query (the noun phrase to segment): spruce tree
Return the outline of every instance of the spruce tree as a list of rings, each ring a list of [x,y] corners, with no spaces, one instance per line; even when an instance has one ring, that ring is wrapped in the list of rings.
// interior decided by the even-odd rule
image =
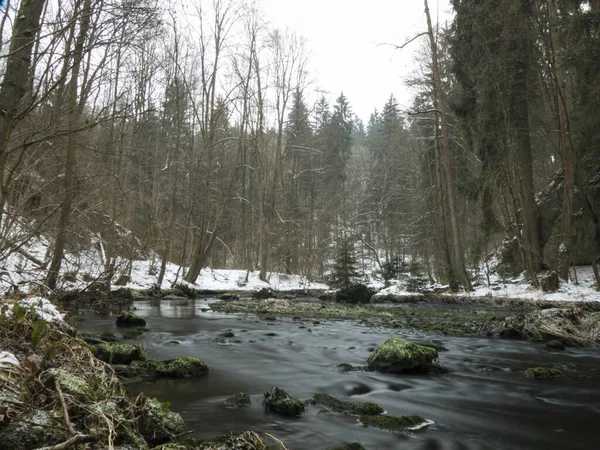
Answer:
[[[359,276],[357,259],[355,255],[354,244],[350,239],[344,237],[338,244],[336,258],[332,271],[331,278],[331,285],[344,289],[348,289],[353,278]]]

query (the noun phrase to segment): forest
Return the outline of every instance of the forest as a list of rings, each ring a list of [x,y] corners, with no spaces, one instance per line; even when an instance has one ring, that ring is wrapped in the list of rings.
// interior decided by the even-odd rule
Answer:
[[[398,42],[381,42],[393,56],[414,52],[414,69],[366,119],[354,112],[352,94],[323,89],[311,68],[311,42],[293,29],[273,26],[259,0],[5,0],[0,5],[0,450],[175,450],[556,449],[597,448],[600,390],[600,0],[450,0],[449,22],[440,23],[438,2],[401,2],[422,13],[416,31],[398,30]],[[375,77],[364,79],[364,91],[371,94]],[[351,9],[366,2],[339,2]],[[353,65],[368,57],[357,51]],[[411,93],[407,106],[397,100]]]
[[[132,260],[150,257],[160,286],[168,261],[185,268],[184,280],[194,283],[203,267],[258,270],[262,280],[271,272],[299,274],[327,282],[335,256],[344,245],[353,245],[364,268],[379,270],[414,262],[430,280],[468,291],[492,270],[514,275],[523,272],[536,288],[541,269],[555,270],[566,281],[573,265],[593,265],[597,284],[600,280],[596,266],[600,253],[600,2],[571,0],[499,1],[452,0],[453,20],[447,24],[432,23],[428,9],[422,33],[396,45],[399,52],[412,45],[419,48],[417,69],[405,85],[416,93],[410,109],[401,111],[393,94],[364,122],[352,112],[352,100],[343,94],[318,92],[307,68],[309,50],[304,39],[288,29],[274,29],[263,18],[258,4],[232,0],[163,4],[157,1],[93,0],[61,1],[29,0],[5,5],[0,28],[3,41],[0,130],[0,206],[1,210],[0,259],[25,250],[32,237],[45,236],[50,244],[40,265],[40,283],[53,290],[64,275],[64,254],[97,253],[106,284],[130,275]]]

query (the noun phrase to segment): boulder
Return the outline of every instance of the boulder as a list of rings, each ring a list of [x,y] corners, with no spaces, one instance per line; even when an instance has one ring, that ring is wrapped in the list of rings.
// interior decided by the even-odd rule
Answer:
[[[368,358],[366,369],[372,371],[376,371],[388,373],[443,373],[448,371],[435,362],[438,357],[438,351],[433,348],[417,344],[401,338],[391,338],[386,341],[377,348]]]
[[[283,389],[273,386],[264,392],[263,404],[266,409],[283,415],[292,416],[299,416],[305,409],[305,405],[299,400],[292,397]]]
[[[242,392],[240,393],[228,398],[225,402],[225,404],[228,408],[232,409],[245,407],[251,405],[252,401],[249,395]]]
[[[140,428],[146,441],[153,446],[166,443],[173,440],[177,436],[182,434],[185,430],[185,424],[181,416],[174,412],[170,411],[168,403],[162,403],[155,399],[143,398],[140,410]]]
[[[141,360],[145,360],[145,353],[142,347],[137,345],[113,342],[104,342],[92,348],[93,353],[98,359],[111,364],[119,364],[126,365],[130,364],[134,361]]]
[[[145,327],[147,323],[145,319],[133,313],[125,311],[119,314],[116,320],[117,327]]]

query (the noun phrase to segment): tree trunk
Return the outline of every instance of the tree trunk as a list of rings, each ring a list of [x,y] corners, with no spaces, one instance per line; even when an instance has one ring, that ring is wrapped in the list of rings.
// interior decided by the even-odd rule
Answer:
[[[4,77],[0,86],[0,158],[4,155],[5,150],[18,117],[20,104],[29,87],[32,74],[30,69],[32,52],[45,0],[22,0],[16,17],[10,49],[6,62],[6,67]]]
[[[80,25],[79,33],[73,53],[73,65],[68,92],[69,107],[68,126],[70,133],[68,137],[66,162],[65,166],[64,197],[58,224],[58,232],[55,240],[54,251],[46,279],[46,286],[53,290],[56,286],[62,262],[74,195],[75,183],[75,153],[77,148],[76,133],[78,125],[78,110],[77,106],[78,78],[83,56],[83,49],[90,22],[91,0],[85,0],[79,17]]]
[[[473,291],[465,266],[456,203],[450,153],[445,101],[437,55],[437,47],[433,32],[427,0],[424,0],[430,46],[432,54],[432,71],[435,94],[438,103],[436,106],[440,113],[442,133],[442,146],[445,170],[446,185],[450,210],[454,256],[454,272],[458,277],[462,283],[466,291]]]

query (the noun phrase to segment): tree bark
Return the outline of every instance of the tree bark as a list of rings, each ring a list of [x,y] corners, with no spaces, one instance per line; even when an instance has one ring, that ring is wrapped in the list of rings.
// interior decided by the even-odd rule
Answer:
[[[67,152],[65,168],[64,191],[64,197],[59,218],[57,235],[55,240],[54,251],[46,279],[46,287],[55,290],[62,262],[74,196],[75,182],[76,148],[77,150],[76,132],[78,125],[78,109],[77,105],[78,95],[78,81],[83,55],[83,50],[90,22],[91,6],[91,0],[85,0],[80,15],[80,27],[73,53],[73,67],[71,71],[71,78],[69,84],[68,95],[69,104],[68,127],[70,133],[67,137]]]
[[[435,94],[438,103],[436,106],[440,113],[442,133],[442,146],[445,170],[446,185],[450,210],[454,256],[453,261],[454,273],[458,276],[466,291],[473,291],[472,286],[465,267],[456,202],[454,188],[447,123],[445,99],[441,81],[441,77],[437,55],[437,47],[433,32],[428,4],[428,0],[424,0],[426,19],[427,19],[428,33],[432,55],[432,71]]]
[[[22,0],[13,29],[13,35],[9,52],[6,63],[6,71],[0,89],[0,158],[2,158],[19,114],[20,104],[29,87],[32,74],[30,69],[32,52],[45,0]]]

